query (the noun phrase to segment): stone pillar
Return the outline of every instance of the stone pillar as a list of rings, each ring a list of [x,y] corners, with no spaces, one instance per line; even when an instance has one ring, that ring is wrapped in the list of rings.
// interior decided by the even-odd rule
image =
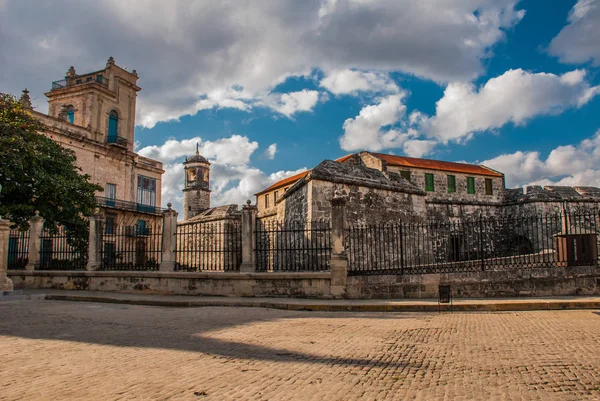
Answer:
[[[243,206],[242,213],[242,221],[241,225],[242,235],[242,263],[240,269],[241,272],[254,272],[256,269],[256,258],[254,250],[255,248],[255,238],[254,233],[256,224],[257,208],[255,205],[251,205],[251,201],[249,199],[246,205]]]
[[[163,214],[163,229],[161,247],[162,256],[159,268],[160,271],[167,271],[171,272],[175,270],[176,262],[176,257],[177,243],[176,239],[177,227],[177,221],[178,213],[172,209],[172,203],[167,203],[168,209]]]
[[[10,225],[9,221],[0,218],[0,292],[7,292],[13,290],[13,283],[11,279],[7,277],[8,259],[9,245]]]
[[[345,223],[345,210],[346,198],[344,193],[336,192],[331,202],[332,206],[331,225],[332,223],[331,240],[332,247],[331,266],[331,275],[330,292],[332,297],[336,298],[340,298],[344,297],[346,290],[348,267],[348,263],[344,245]]]
[[[44,223],[44,219],[40,216],[38,211],[36,211],[35,216],[31,218],[29,222],[30,226],[29,252],[28,253],[28,263],[25,270],[35,270],[36,267],[39,267],[40,256],[41,242],[41,237]]]
[[[96,213],[89,217],[89,231],[88,254],[88,259],[86,269],[90,271],[98,269],[101,265],[102,236],[104,228],[105,217],[96,210]]]

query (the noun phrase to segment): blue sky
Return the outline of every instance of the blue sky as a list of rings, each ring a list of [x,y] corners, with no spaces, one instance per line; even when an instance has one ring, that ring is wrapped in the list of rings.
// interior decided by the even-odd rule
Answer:
[[[422,1],[394,0],[370,1],[348,0],[195,2],[191,1],[156,2],[155,6],[107,0],[99,10],[90,10],[95,5],[68,4],[72,13],[80,17],[79,22],[66,20],[60,25],[48,15],[61,8],[60,1],[50,2],[46,9],[34,11],[18,0],[0,0],[0,55],[8,73],[0,77],[1,90],[16,93],[27,85],[42,111],[45,107],[43,93],[50,81],[60,78],[71,64],[80,72],[101,68],[109,56],[114,56],[117,64],[133,67],[140,73],[136,136],[138,152],[165,162],[163,198],[181,208],[182,160],[200,142],[201,152],[214,163],[211,180],[214,204],[240,203],[276,180],[327,160],[363,149],[444,160],[482,163],[506,173],[508,187],[532,184],[600,185],[600,0],[508,0]]]

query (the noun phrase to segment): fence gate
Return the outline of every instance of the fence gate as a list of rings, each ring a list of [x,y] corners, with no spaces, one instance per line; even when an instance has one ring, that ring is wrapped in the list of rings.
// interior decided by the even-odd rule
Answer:
[[[183,271],[239,271],[242,260],[241,248],[242,240],[241,223],[237,220],[222,220],[218,221],[185,223],[177,226],[177,231],[175,235],[176,243],[176,270]]]
[[[70,230],[62,226],[55,230],[44,228],[40,238],[40,247],[39,270],[85,270],[87,265],[89,235],[87,229],[77,230]]]
[[[14,229],[10,230],[9,237],[8,265],[8,269],[25,269],[28,262],[29,246],[29,230],[23,231]]]
[[[331,249],[331,227],[329,221],[315,221],[305,224],[297,222],[285,223],[257,221],[255,235],[255,248],[257,271],[326,271],[330,269]]]
[[[161,255],[162,225],[148,226],[144,223],[130,226],[118,226],[110,224],[105,225],[101,238],[101,247],[100,251],[101,259],[101,270],[158,270],[161,260]]]

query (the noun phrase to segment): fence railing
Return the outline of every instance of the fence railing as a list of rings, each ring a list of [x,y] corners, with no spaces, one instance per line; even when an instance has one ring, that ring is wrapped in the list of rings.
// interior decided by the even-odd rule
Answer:
[[[552,214],[532,216],[513,216],[467,219],[451,222],[387,223],[371,225],[351,225],[346,232],[346,250],[349,261],[349,275],[379,274],[412,274],[445,273],[562,266],[593,265],[598,263],[598,213],[575,213],[566,215]]]
[[[153,214],[157,215],[162,213],[167,209],[157,206],[145,205],[140,203],[127,201],[118,199],[96,196],[96,201],[98,206],[130,211],[146,213]]]
[[[162,225],[150,226],[143,225],[123,226],[110,226],[106,225],[101,236],[101,242],[100,257],[101,261],[100,270],[138,270],[143,271],[154,270],[158,270],[161,260]]]
[[[39,270],[84,270],[87,264],[88,250],[88,234],[87,230],[82,230],[72,231],[60,226],[57,232],[44,228],[40,237],[40,245]]]
[[[14,229],[9,232],[8,264],[8,269],[25,269],[28,262],[29,244],[29,230],[23,231]]]
[[[176,270],[181,271],[239,271],[242,259],[241,249],[242,245],[241,225],[239,221],[233,220],[223,220],[212,222],[197,222],[178,225],[176,235]]]
[[[258,222],[255,233],[255,243],[256,267],[257,271],[322,271],[329,270],[331,255],[331,227],[329,222],[321,221],[314,221],[306,224],[296,223],[283,224],[275,222]]]

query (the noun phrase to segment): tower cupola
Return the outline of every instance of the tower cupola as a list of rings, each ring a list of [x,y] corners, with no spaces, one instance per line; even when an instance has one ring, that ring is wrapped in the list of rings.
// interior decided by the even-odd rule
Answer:
[[[184,220],[187,220],[197,215],[203,211],[210,208],[210,163],[206,158],[200,155],[198,146],[197,144],[196,154],[186,159],[184,163],[185,180],[184,187]]]

